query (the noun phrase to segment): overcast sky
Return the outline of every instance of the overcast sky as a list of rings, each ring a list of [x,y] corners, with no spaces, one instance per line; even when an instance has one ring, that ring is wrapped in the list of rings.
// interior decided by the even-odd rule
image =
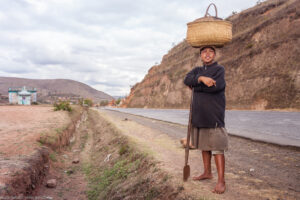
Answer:
[[[223,18],[227,17],[234,11],[239,12],[255,5],[258,0],[217,0],[213,1],[205,0],[0,0],[0,76],[40,79],[50,79],[59,78],[70,79],[86,83],[94,88],[112,95],[128,95],[131,86],[143,79],[150,67],[156,63],[160,63],[163,55],[167,53],[173,44],[177,44],[185,38],[186,30],[186,23],[203,16],[208,5],[213,2],[217,5],[219,16]]]

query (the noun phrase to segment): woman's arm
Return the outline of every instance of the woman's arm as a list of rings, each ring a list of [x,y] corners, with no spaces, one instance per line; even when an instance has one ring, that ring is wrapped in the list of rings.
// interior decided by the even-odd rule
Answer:
[[[196,67],[187,74],[184,80],[184,84],[192,88],[193,87],[201,86],[200,85],[199,81],[198,83],[199,71],[199,67]]]
[[[195,87],[194,86],[194,91],[196,92],[213,93],[221,91],[225,89],[226,84],[224,76],[225,76],[225,72],[224,68],[220,68],[211,78],[215,81],[213,85],[211,81],[207,81],[207,86],[206,84],[205,77],[203,78],[199,77],[200,81],[201,81],[200,84]],[[201,80],[205,79],[204,80],[204,81]]]

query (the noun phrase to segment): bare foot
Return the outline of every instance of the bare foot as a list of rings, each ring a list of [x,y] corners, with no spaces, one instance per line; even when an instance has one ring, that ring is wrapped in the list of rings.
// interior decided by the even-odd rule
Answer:
[[[218,182],[215,188],[212,192],[215,193],[220,194],[224,193],[226,188],[225,183],[226,182]]]
[[[185,148],[187,144],[187,139],[186,138],[182,138],[181,140],[180,138],[180,143],[182,144],[183,148]],[[189,146],[191,150],[192,149],[196,149],[196,147],[192,145],[191,141]]]
[[[203,173],[202,175],[198,176],[192,178],[192,180],[197,181],[208,179],[212,179],[212,177],[213,179],[212,174],[207,174]]]

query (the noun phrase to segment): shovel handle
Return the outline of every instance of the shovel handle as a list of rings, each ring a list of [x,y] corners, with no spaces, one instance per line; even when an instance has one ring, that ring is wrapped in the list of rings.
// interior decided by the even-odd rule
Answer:
[[[192,116],[193,102],[194,88],[192,88],[191,100],[190,104],[189,119],[188,125],[187,136],[187,142],[185,150],[185,166],[187,166],[188,162],[190,141],[190,137],[192,129]]]

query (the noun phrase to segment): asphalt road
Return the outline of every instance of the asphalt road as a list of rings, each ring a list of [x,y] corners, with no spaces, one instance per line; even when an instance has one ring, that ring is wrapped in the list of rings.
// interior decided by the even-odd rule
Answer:
[[[226,111],[226,115],[225,119],[226,127],[228,131],[231,135],[235,135],[255,140],[271,143],[282,145],[300,147],[300,112],[290,112],[268,111]],[[188,117],[189,111],[181,109],[153,109],[131,108],[116,108],[106,107],[106,109],[132,114],[154,119],[165,121],[183,125],[187,125],[188,121]]]

